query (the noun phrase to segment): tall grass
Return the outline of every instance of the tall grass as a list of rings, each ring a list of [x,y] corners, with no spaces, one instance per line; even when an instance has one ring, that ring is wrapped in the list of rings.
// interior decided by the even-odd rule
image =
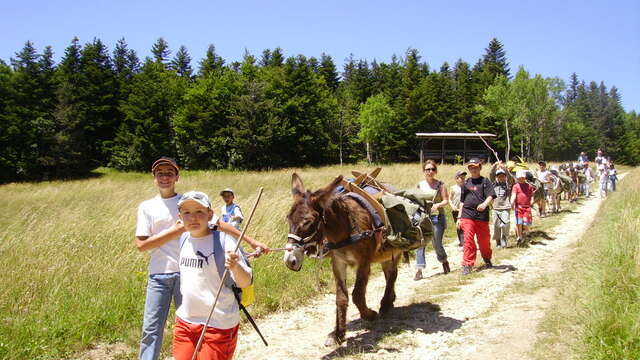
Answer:
[[[133,244],[136,210],[139,203],[157,194],[150,174],[124,173],[103,169],[98,178],[75,181],[9,184],[0,186],[0,259],[0,350],[0,359],[45,359],[65,357],[98,342],[125,341],[133,345],[137,343],[142,319],[148,255],[137,251]],[[364,166],[287,169],[275,171],[253,172],[212,171],[182,172],[177,186],[179,192],[198,190],[208,193],[217,206],[223,205],[217,193],[223,188],[231,187],[236,191],[238,204],[247,212],[252,205],[259,186],[265,187],[263,199],[257,210],[249,233],[273,247],[283,247],[288,232],[285,217],[291,204],[290,175],[297,170],[308,189],[316,189],[326,184],[338,174],[349,175],[351,169],[368,170]],[[291,272],[283,266],[280,252],[254,260],[257,302],[251,311],[258,315],[302,305],[317,294],[317,268],[313,261],[307,261],[301,273]],[[379,178],[401,188],[413,187],[422,177],[419,164],[386,165]],[[326,263],[319,273],[320,282],[328,285],[319,291],[332,291],[330,267]],[[453,173],[461,167],[441,166],[438,176],[449,184],[453,184]]]
[[[640,241],[640,168],[635,168],[620,183],[617,192],[611,193],[599,210],[598,214],[583,238],[578,242],[576,251],[568,263],[563,266],[565,270],[549,284],[558,289],[558,295],[541,325],[541,334],[536,345],[536,357],[542,359],[640,359]]]

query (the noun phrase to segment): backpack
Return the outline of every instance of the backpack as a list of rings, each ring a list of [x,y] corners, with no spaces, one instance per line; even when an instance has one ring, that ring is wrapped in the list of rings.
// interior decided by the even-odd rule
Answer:
[[[225,280],[224,284],[231,289],[241,308],[249,306],[255,302],[253,283],[250,285],[242,289],[237,287],[231,276],[227,276]],[[217,271],[221,279],[223,277],[225,269],[224,262],[225,264],[225,242],[224,237],[221,237],[219,231],[212,231],[213,237],[213,245],[214,257]],[[181,249],[190,234],[188,232],[184,232],[180,238],[180,247]],[[242,248],[239,248],[243,259],[250,268],[251,266]]]
[[[227,223],[230,223],[231,216],[232,216],[236,208],[241,208],[236,204],[232,204],[231,208],[229,210],[227,207],[226,212],[226,214],[223,214],[223,221]]]

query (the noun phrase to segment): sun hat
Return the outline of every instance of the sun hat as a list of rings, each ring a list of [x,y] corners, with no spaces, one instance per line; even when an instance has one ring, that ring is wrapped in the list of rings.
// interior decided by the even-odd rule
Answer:
[[[527,174],[528,173],[524,170],[518,170],[516,173],[516,178],[526,178]]]
[[[230,188],[226,188],[221,191],[220,191],[219,195],[221,196],[226,192],[228,192],[232,194],[233,195],[235,195],[233,190]]]
[[[197,191],[191,191],[184,193],[176,205],[180,208],[186,201],[194,201],[198,203],[207,208],[211,209],[211,204],[208,197],[205,193]]]
[[[502,174],[506,175],[506,172],[502,169],[497,169],[496,174],[496,176]]]
[[[467,162],[467,166],[481,166],[481,160],[478,158],[472,158]]]
[[[156,160],[152,165],[151,170],[154,175],[155,171],[158,166],[163,165],[169,165],[173,167],[176,171],[176,175],[177,174],[179,173],[179,169],[177,164],[175,160],[174,159],[169,157],[163,156]]]
[[[455,173],[455,178],[457,178],[464,175],[465,177],[467,174],[467,172],[465,171],[460,170]]]

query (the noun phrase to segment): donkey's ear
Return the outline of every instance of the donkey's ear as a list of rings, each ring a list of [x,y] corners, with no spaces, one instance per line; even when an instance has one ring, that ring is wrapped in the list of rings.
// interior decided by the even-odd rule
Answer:
[[[319,202],[323,208],[327,200],[331,198],[331,195],[335,194],[335,189],[340,185],[343,179],[343,175],[339,175],[341,176],[336,177],[332,182],[323,188],[316,191],[313,195],[314,200]]]
[[[292,188],[292,194],[294,198],[302,197],[304,195],[305,191],[303,183],[301,179],[297,174],[298,173],[293,173],[292,176],[292,182],[291,180]]]

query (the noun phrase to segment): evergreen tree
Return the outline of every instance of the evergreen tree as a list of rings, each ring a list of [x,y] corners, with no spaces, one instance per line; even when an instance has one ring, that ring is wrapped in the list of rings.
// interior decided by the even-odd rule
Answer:
[[[134,76],[128,98],[121,103],[120,110],[125,114],[125,121],[119,127],[114,143],[110,164],[117,168],[127,170],[148,171],[153,161],[161,156],[177,156],[174,140],[174,132],[171,120],[180,106],[182,98],[187,87],[186,81],[178,76],[175,72],[166,70],[163,64],[149,60],[142,66],[142,71]]]
[[[167,64],[169,57],[171,53],[168,43],[161,37],[153,44],[151,51],[153,55],[156,62],[163,64]]]
[[[192,60],[185,46],[181,45],[175,56],[171,62],[170,67],[172,70],[176,71],[178,75],[185,78],[190,79],[193,71],[190,64]]]
[[[335,65],[330,55],[323,53],[322,52],[320,60],[319,71],[320,76],[325,80],[325,82],[330,89],[335,92],[337,90],[339,83],[339,76]]]
[[[215,51],[215,46],[211,44],[208,47],[205,58],[200,61],[199,66],[199,77],[206,77],[210,74],[215,71],[220,71],[224,65],[224,61]]]
[[[20,135],[16,117],[12,114],[11,101],[14,97],[12,85],[12,80],[13,74],[12,70],[4,61],[0,60],[0,150],[0,179],[0,183],[16,180],[18,171],[18,164],[22,150],[20,148],[20,144],[14,140]]]
[[[510,77],[510,73],[509,64],[506,57],[506,53],[501,42],[495,38],[493,38],[486,49],[482,60],[483,66],[489,73],[494,79],[497,75],[502,75],[508,78]]]
[[[578,78],[576,73],[575,72],[571,74],[569,86],[565,97],[565,103],[563,103],[567,106],[571,106],[575,104],[578,94],[578,87],[579,83]]]

